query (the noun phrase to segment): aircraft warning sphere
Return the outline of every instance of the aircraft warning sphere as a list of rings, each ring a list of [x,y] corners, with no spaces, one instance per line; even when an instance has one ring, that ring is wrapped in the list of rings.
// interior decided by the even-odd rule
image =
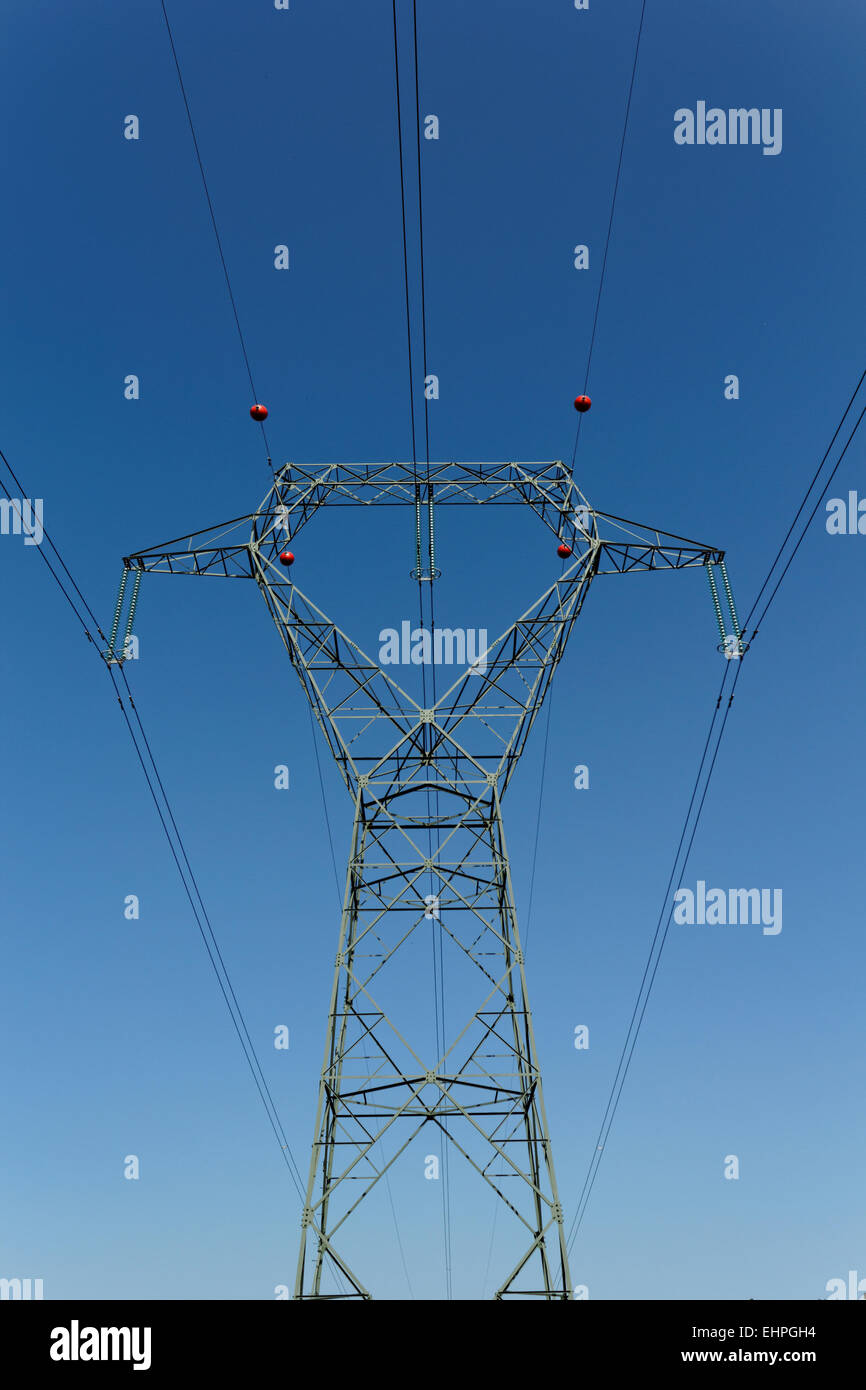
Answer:
[[[287,567],[292,565],[294,563],[295,557],[293,553],[287,550],[281,553],[279,557],[281,564]]]
[[[564,542],[557,547],[557,554],[564,559],[569,557],[572,553],[572,548]]]
[[[268,409],[262,404],[256,403],[250,409],[250,414],[253,419],[257,421],[264,421],[268,415]]]
[[[585,395],[578,395],[574,401],[574,407],[579,413],[583,413],[589,410],[591,406],[591,399]]]

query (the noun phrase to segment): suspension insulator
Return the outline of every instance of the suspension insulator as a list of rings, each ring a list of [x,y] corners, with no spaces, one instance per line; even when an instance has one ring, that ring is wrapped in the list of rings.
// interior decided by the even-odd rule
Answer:
[[[591,405],[591,399],[585,395],[578,395],[574,401],[574,409],[580,413],[584,413],[590,409]]]
[[[250,416],[256,421],[262,422],[267,418],[268,414],[267,408],[263,404],[257,403],[250,408]]]
[[[564,542],[561,542],[557,548],[557,553],[560,558],[565,559],[572,555],[572,548]]]
[[[281,564],[287,567],[291,566],[294,563],[295,557],[292,551],[286,550],[280,554],[279,559]]]

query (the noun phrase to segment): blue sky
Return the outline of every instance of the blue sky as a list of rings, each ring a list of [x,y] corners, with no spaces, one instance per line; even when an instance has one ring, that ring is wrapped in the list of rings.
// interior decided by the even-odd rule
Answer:
[[[35,550],[0,535],[4,749],[3,1187],[0,1276],[43,1277],[46,1297],[264,1298],[295,1277],[299,1208],[216,986],[109,685]],[[783,889],[784,927],[776,937],[752,927],[672,927],[623,1100],[571,1263],[593,1298],[821,1298],[828,1279],[866,1272],[862,904],[863,536],[828,536],[820,509],[745,666],[685,883]],[[862,8],[846,2],[689,7],[649,0],[575,476],[594,506],[724,547],[740,610],[747,611],[863,366]],[[0,68],[4,126],[2,446],[102,623],[109,623],[123,554],[255,509],[270,480],[158,3],[45,8],[9,0]],[[291,6],[174,0],[169,11],[275,462],[406,459],[410,447],[390,4],[294,1]],[[640,7],[624,0],[576,12],[568,0],[419,3],[421,110],[440,116],[440,139],[422,147],[429,368],[441,381],[429,414],[433,458],[570,460]],[[705,577],[689,572],[598,579],[555,680],[528,950],[529,984],[560,1189],[569,1221],[582,1185],[656,920],[722,669]],[[301,1170],[307,1169],[339,910],[305,698],[254,586],[148,576],[135,623],[142,653],[128,672],[230,972]],[[410,514],[318,514],[298,539],[297,582],[363,645],[416,611]],[[517,509],[441,518],[439,620],[496,631],[559,573],[549,532]],[[413,1151],[392,1186],[414,1296],[442,1299],[441,1193]],[[675,145],[674,111],[697,104],[783,109],[783,150]],[[504,807],[518,901],[526,919],[544,740],[538,725]],[[494,1199],[454,1180],[455,1297],[483,1295]],[[380,1297],[409,1297],[389,1213],[371,1213],[359,1226],[366,1284]],[[352,806],[320,749],[339,874],[348,848]],[[855,440],[828,495],[866,492],[862,442]],[[275,764],[290,765],[291,790],[273,789]],[[270,1046],[279,1023],[292,1030],[288,1054]],[[590,270],[573,269],[575,244],[590,245]],[[277,243],[290,246],[291,270],[272,268]],[[573,789],[574,764],[590,766],[590,789]],[[123,140],[126,114],[140,116],[141,139]],[[141,399],[124,400],[126,374],[140,375]],[[140,1181],[122,1177],[128,1153],[140,1156]],[[128,893],[142,899],[137,923],[122,916]],[[724,400],[727,374],[739,375],[740,400]],[[740,1157],[740,1180],[723,1178],[727,1154]],[[590,1049],[572,1047],[579,1023],[590,1025]]]

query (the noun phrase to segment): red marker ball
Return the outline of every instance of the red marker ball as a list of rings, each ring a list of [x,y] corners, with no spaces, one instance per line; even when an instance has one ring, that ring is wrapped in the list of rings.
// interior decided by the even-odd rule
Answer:
[[[284,551],[279,555],[280,563],[287,567],[292,565],[294,563],[295,557],[291,551]]]
[[[564,559],[569,557],[572,553],[572,548],[564,542],[557,547],[557,553],[560,558]]]
[[[250,414],[253,419],[260,422],[265,420],[268,415],[268,410],[264,405],[256,403],[250,409]]]
[[[583,413],[589,410],[591,406],[591,399],[585,395],[578,395],[574,401],[574,407],[579,413]]]

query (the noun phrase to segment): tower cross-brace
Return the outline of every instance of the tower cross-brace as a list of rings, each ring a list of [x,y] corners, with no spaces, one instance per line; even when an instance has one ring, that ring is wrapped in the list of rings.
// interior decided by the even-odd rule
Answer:
[[[591,509],[563,463],[449,463],[417,467],[409,463],[281,468],[257,512],[124,558],[125,570],[252,578],[257,582],[354,804],[354,816],[301,1238],[294,1298],[370,1298],[361,1270],[345,1255],[344,1224],[426,1125],[444,1136],[502,1201],[520,1238],[493,1296],[569,1300],[572,1296],[562,1210],[556,1181],[500,804],[593,579],[598,574],[708,566],[722,562],[723,551]],[[529,608],[425,709],[302,593],[278,558],[291,539],[322,505],[430,506],[527,504],[570,552],[562,572]],[[398,987],[429,923],[450,951],[449,991],[463,1011],[461,1024],[435,1057],[418,1034],[417,1000]],[[106,659],[123,661],[124,650],[109,649]]]

